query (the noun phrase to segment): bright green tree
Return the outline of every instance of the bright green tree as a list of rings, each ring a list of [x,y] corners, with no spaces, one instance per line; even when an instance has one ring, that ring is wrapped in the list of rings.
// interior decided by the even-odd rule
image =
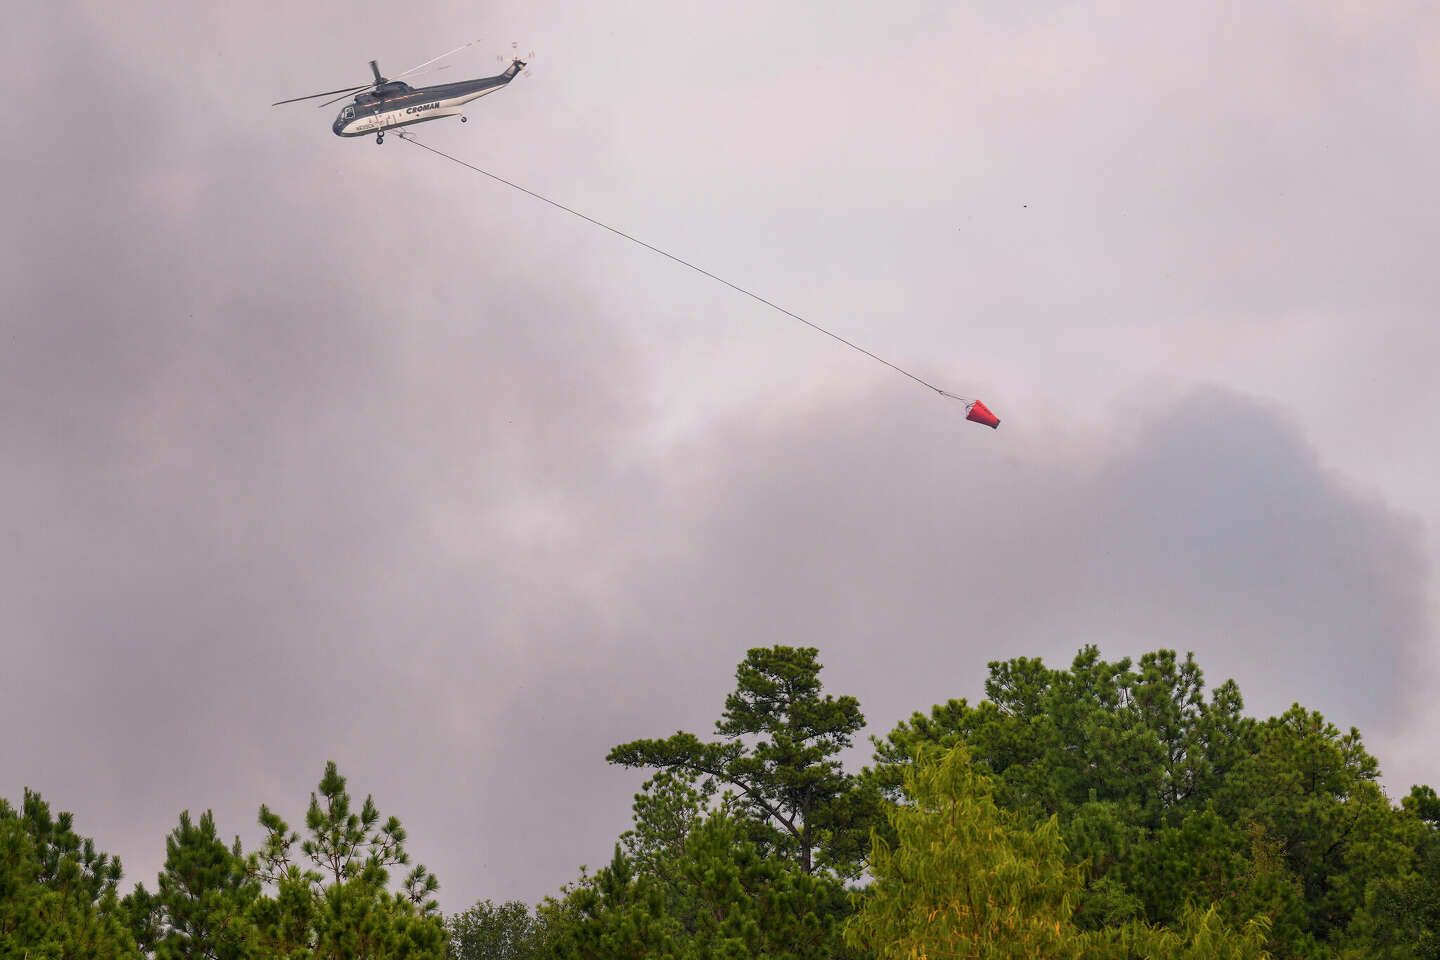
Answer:
[[[893,844],[876,831],[870,869],[874,882],[858,899],[860,908],[845,930],[849,945],[883,959],[966,957],[982,960],[1082,957],[1087,943],[1073,920],[1074,903],[1084,885],[1080,868],[1067,864],[1058,822],[1052,817],[1038,824],[1027,815],[1001,808],[994,800],[992,778],[972,763],[967,749],[959,743],[947,751],[926,751],[904,774],[904,803],[892,806],[887,813]]]
[[[260,807],[259,823],[266,832],[261,849],[250,858],[248,869],[274,892],[256,902],[250,913],[267,956],[303,958],[310,960],[442,960],[448,938],[433,895],[439,884],[422,864],[409,870],[398,891],[390,890],[390,870],[410,864],[405,831],[395,816],[383,820],[370,795],[355,812],[344,779],[331,761],[308,805],[304,840],[267,806]]]
[[[1177,924],[1172,927],[1158,927],[1136,920],[1118,930],[1108,930],[1088,935],[1093,944],[1085,955],[1086,960],[1265,960],[1271,956],[1265,949],[1267,922],[1261,917],[1237,927],[1228,923],[1216,907],[1201,908],[1192,904],[1184,908]]]
[[[721,719],[715,725],[721,740],[706,742],[683,730],[664,740],[641,740],[616,746],[606,759],[618,765],[688,772],[734,790],[736,809],[755,826],[750,835],[763,849],[794,861],[805,874],[825,869],[843,877],[857,876],[863,865],[866,837],[877,813],[876,796],[859,777],[845,772],[837,758],[865,723],[854,697],[822,694],[816,648],[775,647],[751,649],[736,670],[737,689],[727,697]]]

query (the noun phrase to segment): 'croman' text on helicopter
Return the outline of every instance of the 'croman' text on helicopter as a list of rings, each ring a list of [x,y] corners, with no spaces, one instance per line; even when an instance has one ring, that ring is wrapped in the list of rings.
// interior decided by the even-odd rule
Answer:
[[[375,82],[277,102],[273,106],[340,94],[335,98],[319,105],[325,107],[354,93],[354,102],[345,106],[332,124],[333,133],[342,137],[356,137],[374,133],[377,143],[383,143],[385,130],[457,115],[464,121],[463,108],[468,103],[504,87],[527,67],[526,61],[513,55],[509,66],[496,76],[417,88],[399,80],[473,44],[468,43],[405,72],[392,81],[382,76],[375,60],[369,61]]]

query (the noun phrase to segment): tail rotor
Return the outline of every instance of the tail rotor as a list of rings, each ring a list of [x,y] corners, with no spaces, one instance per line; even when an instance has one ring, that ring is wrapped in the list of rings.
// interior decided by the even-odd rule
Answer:
[[[497,61],[503,64],[508,63],[518,64],[521,68],[520,75],[529,76],[528,64],[535,56],[534,50],[521,54],[518,50],[518,42],[512,42],[510,55],[501,54],[496,57]]]

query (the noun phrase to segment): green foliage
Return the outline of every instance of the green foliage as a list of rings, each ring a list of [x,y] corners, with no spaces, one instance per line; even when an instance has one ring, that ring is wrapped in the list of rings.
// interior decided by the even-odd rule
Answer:
[[[749,836],[765,851],[793,860],[805,874],[821,869],[853,878],[862,868],[866,837],[877,810],[875,794],[860,779],[845,772],[836,758],[865,724],[854,697],[821,695],[817,649],[778,647],[751,649],[737,669],[737,689],[726,698],[724,711],[715,728],[723,739],[707,743],[683,731],[663,740],[641,740],[616,746],[606,759],[619,765],[682,771],[735,789],[735,810],[750,820]]]
[[[1186,905],[1175,928],[1163,928],[1135,921],[1118,930],[1092,937],[1094,944],[1086,954],[1087,960],[1215,960],[1261,960],[1270,956],[1265,949],[1268,925],[1263,918],[1254,919],[1237,928],[1227,922],[1214,906],[1204,910],[1192,905]]]
[[[996,802],[1038,818],[1056,816],[1073,861],[1090,863],[1086,888],[1077,898],[1079,924],[1092,930],[1135,915],[1157,923],[1174,923],[1189,899],[1211,902],[1227,895],[1230,884],[1245,871],[1246,838],[1239,821],[1221,818],[1211,807],[1213,794],[1251,750],[1255,724],[1241,716],[1242,702],[1238,688],[1230,681],[1205,698],[1202,672],[1191,655],[1182,660],[1166,649],[1143,655],[1137,667],[1127,658],[1107,663],[1093,646],[1080,650],[1068,670],[1053,670],[1031,657],[990,663],[986,700],[975,706],[956,699],[898,725],[884,741],[874,738],[876,767],[866,775],[889,795],[896,796],[911,754],[918,748],[966,743],[976,763],[994,775]]]
[[[406,834],[397,817],[383,820],[369,795],[358,813],[353,811],[345,780],[331,761],[308,805],[304,840],[267,806],[260,807],[259,822],[266,834],[261,848],[248,862],[248,870],[275,892],[257,901],[250,911],[259,943],[267,956],[314,960],[362,960],[366,958],[444,958],[447,937],[434,896],[438,881],[421,864],[408,872],[399,891],[390,892],[390,869],[411,862],[404,845]]]
[[[383,822],[371,796],[367,795],[360,813],[353,812],[345,781],[333,761],[328,763],[316,793],[312,792],[306,814],[307,835],[303,840],[279,817],[262,803],[258,822],[265,832],[262,848],[254,862],[260,876],[274,883],[299,865],[292,861],[292,849],[298,841],[301,853],[310,861],[310,867],[299,874],[319,893],[325,884],[335,885],[363,877],[367,869],[377,869],[387,874],[390,867],[408,865],[411,859],[404,848],[406,833],[398,818],[391,816]],[[438,881],[420,864],[406,874],[405,897],[424,914],[434,914],[439,906],[431,896],[438,888]]]
[[[995,801],[991,778],[971,763],[966,747],[960,744],[945,752],[929,751],[905,773],[905,804],[892,807],[886,814],[895,839],[892,845],[877,832],[871,858],[872,886],[858,897],[859,911],[846,927],[846,941],[853,947],[881,958],[941,957],[1006,958],[1081,957],[1085,946],[1083,935],[1073,921],[1073,903],[1084,885],[1081,870],[1066,863],[1064,843],[1054,816],[1036,825],[1028,816],[1001,808]]]
[[[39,794],[27,789],[24,793],[21,810],[16,814],[7,806],[0,810],[0,816],[16,817],[29,837],[39,868],[37,881],[54,889],[64,889],[78,899],[96,903],[115,893],[122,874],[121,861],[97,850],[93,841],[76,833],[73,828],[73,813],[62,812],[52,819],[48,805]]]
[[[125,901],[137,942],[158,960],[205,958],[212,960],[244,960],[256,956],[255,933],[247,915],[261,893],[259,882],[248,875],[238,839],[228,848],[217,836],[212,813],[207,810],[196,825],[187,811],[181,813],[179,825],[166,839],[167,856],[153,895],[140,884]]]
[[[844,888],[834,879],[805,873],[792,862],[765,856],[745,834],[743,823],[717,812],[698,823],[668,864],[667,880],[652,872],[640,872],[617,845],[613,861],[593,877],[584,877],[559,900],[548,900],[539,911],[547,929],[542,956],[563,960],[652,957],[667,960],[766,957],[806,960],[846,956],[838,931],[846,908]]]
[[[1299,935],[1278,949],[1304,955],[1318,952],[1309,943],[1342,945],[1346,930],[1366,903],[1368,890],[1391,885],[1410,872],[1415,848],[1402,817],[1386,800],[1378,785],[1379,765],[1364,749],[1357,730],[1342,734],[1317,713],[1296,706],[1259,726],[1255,748],[1237,767],[1223,788],[1217,791],[1216,803],[1227,820],[1253,824],[1275,843],[1285,870],[1295,879],[1304,914]]]
[[[259,809],[264,842],[248,856],[220,840],[211,814],[181,814],[153,893],[140,884],[122,901],[116,896],[122,867],[28,789],[18,810],[0,799],[0,960],[342,960],[601,960],[605,958],[972,958],[1043,957],[1106,960],[1440,960],[1440,794],[1418,785],[1397,807],[1381,791],[1378,765],[1359,738],[1298,705],[1261,723],[1246,717],[1237,685],[1228,681],[1208,694],[1194,657],[1163,650],[1107,663],[1088,646],[1063,670],[1026,657],[991,663],[983,701],[952,700],[901,723],[875,746],[875,766],[856,778],[838,760],[865,722],[855,698],[823,694],[817,650],[778,646],[748,651],[710,742],[688,733],[614,747],[609,762],[657,770],[634,800],[634,820],[608,865],[530,911],[520,902],[481,902],[444,922],[438,912],[435,877],[411,862],[400,820],[382,816],[370,796],[356,806],[334,763],[328,764],[297,832],[266,805]],[[873,882],[864,890],[845,890],[869,865]]]
[[[125,925],[115,889],[121,877],[120,862],[95,849],[94,842],[75,833],[71,813],[62,813],[52,820],[48,806],[38,794],[26,789],[19,812],[0,798],[0,960],[137,960],[141,955]]]
[[[1084,868],[1071,864],[1055,815],[1040,821],[996,803],[996,780],[973,762],[963,743],[946,750],[921,750],[905,775],[903,801],[887,811],[893,844],[876,831],[872,856],[873,885],[855,898],[860,909],[845,927],[848,944],[884,960],[954,957],[996,960],[1007,958],[1065,958],[1072,960],[1117,960],[1141,957],[1159,960],[1261,960],[1267,924],[1261,919],[1237,929],[1215,911],[1186,906],[1177,929],[1160,928],[1138,919],[1088,930],[1077,924],[1074,907],[1084,888]]]
[[[1434,789],[1427,785],[1417,785],[1412,787],[1411,793],[1403,799],[1402,806],[1405,811],[1418,820],[1440,830],[1440,797]]]
[[[1440,800],[1429,786],[1416,786],[1403,801],[1403,824],[1412,842],[1414,858],[1409,871],[1398,876],[1383,876],[1372,880],[1366,887],[1364,903],[1347,928],[1345,959],[1382,958],[1397,960],[1440,960]]]
[[[449,960],[528,960],[537,955],[541,945],[542,927],[523,902],[509,901],[497,906],[488,899],[477,903],[469,909],[448,919]]]
[[[679,882],[674,873],[676,863],[684,856],[688,842],[696,829],[717,804],[715,781],[685,769],[669,769],[658,772],[643,784],[642,791],[634,796],[633,809],[634,826],[620,837],[627,859],[637,872],[653,874],[664,883],[674,886]],[[728,814],[734,814],[733,796],[728,794],[717,803]]]
[[[536,911],[546,932],[540,956],[558,960],[660,956],[679,930],[679,923],[666,909],[663,889],[652,877],[638,876],[617,843],[611,863],[591,877],[582,866],[580,879],[574,884],[563,887],[559,898],[547,898]]]
[[[920,747],[967,743],[977,764],[994,775],[994,798],[1001,807],[1040,818],[1056,816],[1073,864],[1088,863],[1086,885],[1076,898],[1076,922],[1085,930],[1107,929],[1128,918],[1180,930],[1195,903],[1212,904],[1229,924],[1264,918],[1269,949],[1279,957],[1324,957],[1407,948],[1424,941],[1433,925],[1427,880],[1420,809],[1440,815],[1440,800],[1420,789],[1407,801],[1411,814],[1395,809],[1380,791],[1378,765],[1353,729],[1346,734],[1300,706],[1260,724],[1241,715],[1242,697],[1232,680],[1205,696],[1202,673],[1192,658],[1164,650],[1108,663],[1087,646],[1064,671],[1027,658],[991,663],[985,700],[975,706],[959,699],[914,716],[875,744],[876,766],[865,774],[880,789],[897,798],[912,753]]]
[[[964,740],[977,761],[996,775],[998,797],[1007,807],[1068,819],[1080,807],[1091,802],[1110,803],[1125,811],[1125,821],[1153,829],[1178,822],[1205,799],[1247,752],[1252,723],[1241,716],[1242,700],[1234,682],[1228,682],[1203,699],[1203,673],[1190,655],[1182,662],[1168,649],[1143,655],[1137,671],[1128,658],[1105,663],[1094,646],[1079,651],[1069,670],[1051,670],[1036,658],[991,662],[985,701],[973,707],[964,700],[952,700],[897,726],[883,741],[873,737],[877,766],[870,776],[893,797],[912,753],[920,745],[948,746]]]

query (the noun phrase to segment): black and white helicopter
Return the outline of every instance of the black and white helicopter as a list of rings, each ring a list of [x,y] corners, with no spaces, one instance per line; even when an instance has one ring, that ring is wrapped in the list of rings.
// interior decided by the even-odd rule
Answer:
[[[383,143],[385,130],[457,115],[465,122],[463,107],[470,102],[504,87],[526,68],[527,62],[517,54],[512,54],[508,67],[496,76],[423,87],[412,87],[401,79],[471,46],[471,41],[389,79],[382,76],[375,60],[369,61],[375,80],[361,85],[275,102],[274,106],[340,94],[337,98],[318,105],[323,108],[355,93],[354,102],[345,106],[332,124],[333,133],[342,137],[356,137],[374,133],[377,143]]]

